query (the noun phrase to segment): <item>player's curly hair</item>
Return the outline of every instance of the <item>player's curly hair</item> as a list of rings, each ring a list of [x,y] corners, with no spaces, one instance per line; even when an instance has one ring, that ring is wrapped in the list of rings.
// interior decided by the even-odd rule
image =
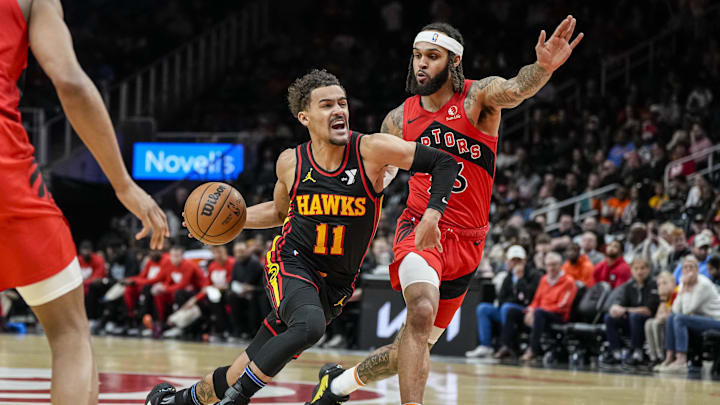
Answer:
[[[310,97],[313,90],[322,87],[337,85],[344,89],[336,76],[324,70],[313,69],[312,71],[297,79],[289,87],[287,96],[289,108],[294,117],[297,118],[299,112],[307,109],[310,102]]]
[[[464,83],[465,79],[462,66],[462,58],[458,66],[454,66],[453,62],[455,54],[451,51],[448,51],[448,67],[450,74],[454,92],[458,93],[462,93],[464,89]],[[465,46],[462,34],[450,24],[442,22],[436,22],[424,26],[421,31],[439,31],[458,41],[463,47]],[[408,69],[408,73],[406,81],[406,91],[410,92],[412,80],[415,80],[412,63],[413,63],[413,55],[411,55]]]

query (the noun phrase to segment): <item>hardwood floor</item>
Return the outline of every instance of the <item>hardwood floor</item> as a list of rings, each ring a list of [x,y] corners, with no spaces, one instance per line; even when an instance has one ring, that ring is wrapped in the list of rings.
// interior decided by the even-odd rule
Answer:
[[[677,376],[660,376],[560,370],[487,364],[480,361],[468,362],[463,359],[434,357],[425,397],[425,405],[495,404],[510,405],[571,405],[588,404],[597,405],[654,404],[681,405],[717,403],[720,399],[720,383]],[[103,337],[93,339],[101,378],[100,404],[141,404],[150,388],[158,382],[167,381],[177,386],[189,386],[202,375],[221,365],[229,364],[241,351],[243,346],[226,344],[222,345],[141,339]],[[49,404],[50,353],[44,337],[32,335],[0,335],[0,404]],[[286,367],[273,382],[254,398],[252,403],[300,404],[309,399],[316,380],[318,368],[327,362],[338,362],[345,366],[352,366],[362,358],[362,353],[318,350],[310,350]],[[399,391],[396,377],[354,393],[350,404],[399,404]]]

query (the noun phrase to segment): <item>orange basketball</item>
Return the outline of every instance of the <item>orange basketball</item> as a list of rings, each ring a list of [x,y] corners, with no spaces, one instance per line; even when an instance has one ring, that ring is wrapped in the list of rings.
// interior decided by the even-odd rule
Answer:
[[[234,188],[227,184],[219,182],[209,182],[199,186],[190,194],[185,203],[184,210],[184,218],[186,226],[192,236],[201,242],[212,245],[223,245],[235,239],[242,230],[246,221],[246,204],[241,194]]]

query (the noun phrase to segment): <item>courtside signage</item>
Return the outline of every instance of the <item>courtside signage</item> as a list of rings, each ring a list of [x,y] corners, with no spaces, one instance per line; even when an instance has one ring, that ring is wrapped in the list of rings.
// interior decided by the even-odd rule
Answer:
[[[140,180],[178,180],[182,179],[197,180],[235,180],[243,170],[243,145],[227,143],[153,143],[135,143],[133,158],[133,178]]]

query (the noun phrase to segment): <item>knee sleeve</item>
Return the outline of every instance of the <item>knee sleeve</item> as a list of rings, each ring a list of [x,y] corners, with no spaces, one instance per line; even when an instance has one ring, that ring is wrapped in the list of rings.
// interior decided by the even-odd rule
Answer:
[[[439,288],[440,282],[437,271],[431,267],[423,257],[415,253],[409,253],[403,259],[398,268],[398,276],[400,280],[401,287],[403,291],[411,284],[420,283],[427,283]]]
[[[302,346],[299,352],[312,346],[324,335],[326,326],[326,320],[323,309],[314,305],[304,305],[295,311],[289,323],[288,332],[292,334],[297,341]]]
[[[227,373],[230,367],[231,366],[227,366],[216,369],[213,373],[213,386],[216,397],[220,399],[224,398],[225,393],[229,387],[227,380]]]

